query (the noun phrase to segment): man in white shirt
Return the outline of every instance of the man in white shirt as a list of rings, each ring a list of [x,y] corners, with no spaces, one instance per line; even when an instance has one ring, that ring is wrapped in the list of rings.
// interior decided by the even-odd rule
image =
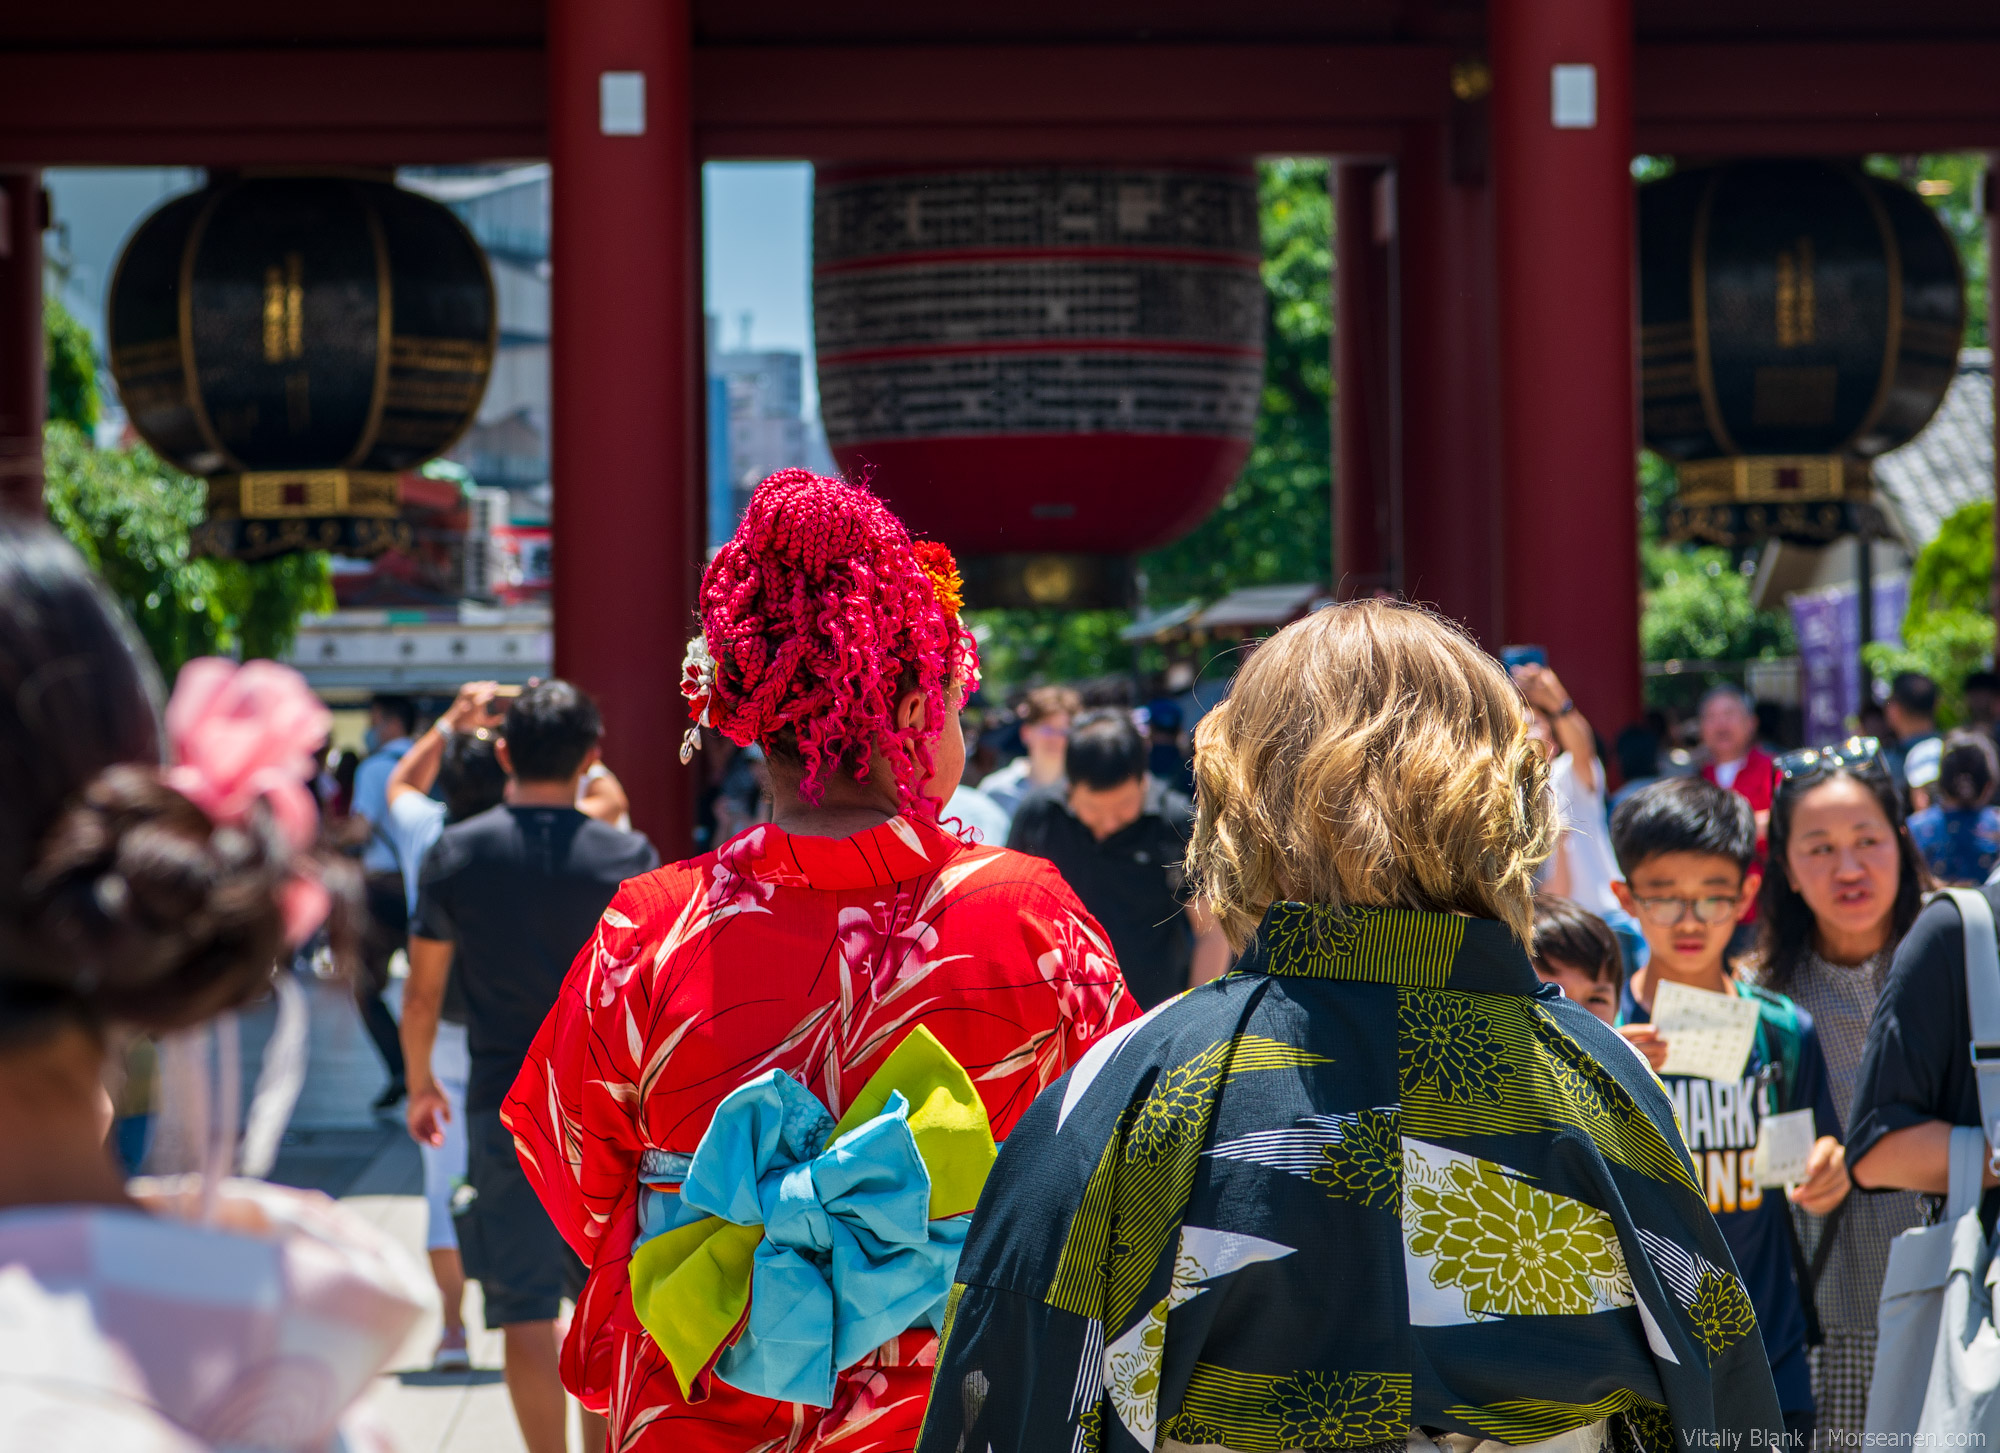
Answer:
[[[1610,848],[1604,800],[1604,780],[1592,730],[1554,672],[1544,665],[1530,663],[1512,667],[1512,674],[1536,716],[1531,726],[1551,756],[1551,784],[1565,830],[1540,886],[1600,916],[1622,913],[1610,884],[1622,880]]]
[[[1062,686],[1042,686],[1030,691],[1017,708],[1025,755],[987,775],[976,785],[1011,818],[1029,796],[1041,794],[1063,797],[1068,787],[1064,766],[1071,722],[1081,709],[1081,699],[1073,689]]]

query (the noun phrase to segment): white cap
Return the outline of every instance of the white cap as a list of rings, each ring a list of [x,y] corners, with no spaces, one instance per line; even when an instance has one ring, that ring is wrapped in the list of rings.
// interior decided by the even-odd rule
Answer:
[[[1937,784],[1940,774],[1942,744],[1939,738],[1931,737],[1912,746],[1905,758],[1905,779],[1909,787],[1927,789]]]

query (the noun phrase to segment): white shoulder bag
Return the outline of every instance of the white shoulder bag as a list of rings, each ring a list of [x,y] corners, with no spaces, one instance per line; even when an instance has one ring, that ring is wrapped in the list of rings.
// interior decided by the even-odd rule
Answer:
[[[1950,1134],[1948,1199],[1941,1224],[1904,1231],[1892,1242],[1878,1313],[1878,1340],[1866,1415],[1866,1433],[1897,1435],[1937,1446],[1942,1435],[1981,1434],[2000,1438],[2000,1335],[1993,1324],[1995,1262],[1980,1219],[1982,1173],[1990,1157],[1989,1138],[2000,1144],[2000,952],[1992,910],[1983,893],[1972,889],[1947,889],[1962,917],[1973,1066],[1984,1129],[1954,1126]]]

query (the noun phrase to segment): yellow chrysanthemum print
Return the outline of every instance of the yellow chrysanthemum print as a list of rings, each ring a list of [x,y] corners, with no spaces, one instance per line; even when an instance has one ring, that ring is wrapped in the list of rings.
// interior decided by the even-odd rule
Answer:
[[[1698,1335],[1713,1358],[1756,1330],[1755,1311],[1746,1290],[1736,1277],[1711,1266],[1702,1275],[1690,1313]]]
[[[1399,999],[1399,1057],[1402,1083],[1405,1096],[1415,1087],[1432,1086],[1444,1100],[1461,1103],[1477,1100],[1499,1103],[1506,1078],[1515,1072],[1508,1062],[1502,1045],[1486,1021],[1463,996],[1452,992],[1404,990]]]
[[[1135,1113],[1125,1152],[1127,1163],[1156,1164],[1184,1138],[1198,1134],[1204,1119],[1205,1104],[1214,1091],[1231,1046],[1226,1042],[1212,1046],[1193,1059],[1164,1072]]]
[[[1394,1110],[1361,1110],[1338,1142],[1325,1145],[1320,1152],[1326,1164],[1314,1168],[1310,1178],[1337,1199],[1355,1201],[1368,1208],[1396,1213],[1399,1209],[1402,1177],[1402,1147],[1396,1131]]]
[[[1640,1113],[1634,1101],[1612,1074],[1549,1020],[1545,1009],[1538,1009],[1528,1021],[1546,1053],[1546,1063],[1560,1090],[1587,1116],[1626,1126]]]
[[[1641,1402],[1622,1415],[1626,1429],[1632,1440],[1643,1453],[1671,1453],[1676,1446],[1675,1429],[1671,1414],[1665,1406],[1648,1402]]]
[[[1227,1444],[1228,1436],[1221,1428],[1183,1410],[1168,1420],[1161,1429],[1164,1438],[1195,1446]]]
[[[1328,1373],[1312,1371],[1298,1373],[1274,1383],[1265,1412],[1275,1423],[1275,1432],[1287,1448],[1336,1449],[1365,1447],[1404,1438],[1410,1425],[1412,1384],[1410,1375],[1366,1372]]]
[[[1371,915],[1369,909],[1286,903],[1273,906],[1265,925],[1274,961],[1288,972],[1330,977],[1337,960],[1353,956],[1359,944],[1362,930]]]
[[[1429,1262],[1434,1283],[1461,1288],[1472,1315],[1586,1315],[1602,1306],[1601,1288],[1615,1289],[1622,1300],[1630,1300],[1629,1279],[1612,1223],[1604,1213],[1582,1203],[1534,1188],[1489,1161],[1459,1160],[1443,1168],[1443,1176],[1412,1181],[1405,1194],[1405,1229],[1411,1251]]]

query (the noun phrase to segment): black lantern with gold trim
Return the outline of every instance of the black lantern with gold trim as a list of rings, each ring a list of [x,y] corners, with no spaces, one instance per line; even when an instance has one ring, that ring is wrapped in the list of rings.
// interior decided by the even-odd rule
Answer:
[[[1963,288],[1955,246],[1929,206],[1907,188],[1840,161],[1760,160],[1689,169],[1640,188],[1639,209],[1643,418],[1646,443],[1676,464],[1680,490],[1667,521],[1669,536],[1730,546],[1777,538],[1812,543],[1883,533],[1867,461],[1911,438],[1929,421],[1953,379],[1964,320]]]
[[[493,286],[483,251],[448,208],[373,176],[220,176],[200,192],[173,200],[145,220],[124,251],[113,280],[108,311],[111,369],[135,429],[164,457],[209,481],[208,515],[194,538],[197,551],[252,559],[314,548],[365,556],[408,545],[397,477],[450,447],[473,422],[491,370],[498,322]]]

